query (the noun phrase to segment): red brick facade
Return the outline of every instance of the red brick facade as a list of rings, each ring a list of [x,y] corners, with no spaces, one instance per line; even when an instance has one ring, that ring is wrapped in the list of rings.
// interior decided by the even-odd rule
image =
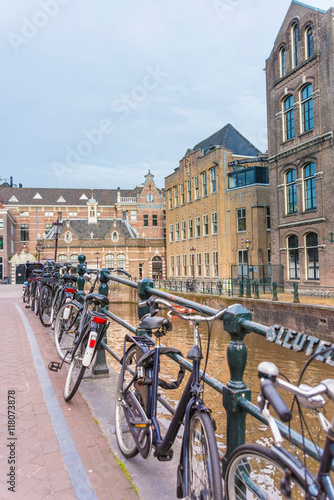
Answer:
[[[334,159],[333,142],[334,99],[333,86],[333,22],[334,8],[325,12],[293,1],[288,11],[275,41],[273,49],[266,62],[269,157],[272,263],[285,265],[285,281],[289,284],[296,282],[303,286],[334,286],[334,245],[329,240],[334,227],[334,207],[333,198],[334,182],[332,167]]]

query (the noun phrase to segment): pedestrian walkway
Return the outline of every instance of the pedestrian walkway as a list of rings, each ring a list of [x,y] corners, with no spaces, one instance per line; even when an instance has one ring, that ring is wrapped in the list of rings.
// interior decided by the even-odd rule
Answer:
[[[50,360],[57,360],[53,343],[47,332],[33,312],[26,310],[21,300],[22,286],[16,285],[9,286],[3,285],[0,290],[1,340],[2,360],[0,368],[0,465],[1,469],[0,482],[0,496],[1,500],[14,499],[34,500],[45,499],[67,500],[72,499],[138,499],[138,495],[117,462],[115,457],[97,422],[81,395],[77,393],[71,404],[65,403],[62,393],[67,372],[66,368],[57,373],[48,371],[47,366]]]

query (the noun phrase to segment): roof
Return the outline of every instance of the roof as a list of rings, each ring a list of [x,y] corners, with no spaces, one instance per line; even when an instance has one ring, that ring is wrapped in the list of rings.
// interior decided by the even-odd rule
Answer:
[[[26,188],[4,187],[0,187],[0,202],[5,205],[9,204],[30,205],[50,205],[62,207],[64,205],[83,206],[87,206],[87,201],[91,196],[90,189],[44,188]],[[94,189],[94,196],[99,205],[114,205],[117,200],[117,194],[119,191],[122,197],[137,197],[141,192],[144,186],[138,186],[134,189],[120,189]]]
[[[220,146],[226,149],[230,150],[235,154],[243,156],[255,156],[261,153],[257,148],[253,145],[229,123],[221,129],[206,139],[197,144],[193,147],[193,151],[202,150],[206,151],[212,147]]]
[[[93,239],[105,239],[111,230],[116,230],[120,233],[126,238],[132,238],[136,237],[136,234],[128,222],[120,219],[100,219],[95,223],[88,223],[88,221],[84,219],[70,219],[69,222],[70,226],[77,235],[79,239],[90,239],[93,232]],[[62,231],[63,233],[68,229],[65,220]]]

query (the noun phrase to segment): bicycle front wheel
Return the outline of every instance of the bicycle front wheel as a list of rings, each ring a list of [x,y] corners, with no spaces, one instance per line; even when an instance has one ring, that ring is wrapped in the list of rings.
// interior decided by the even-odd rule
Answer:
[[[122,453],[126,458],[131,458],[138,454],[138,450],[127,421],[125,413],[127,411],[124,399],[121,393],[121,388],[127,386],[130,382],[133,375],[130,373],[135,371],[136,365],[136,347],[132,346],[126,354],[124,378],[122,380],[122,372],[120,373],[116,392],[115,423],[117,443]]]
[[[291,489],[291,495],[287,496],[283,493],[281,483],[290,474],[289,467],[285,464],[278,462],[276,457],[271,450],[259,445],[246,444],[239,447],[231,454],[227,466],[225,481],[225,491],[227,499],[231,500],[240,499],[244,500],[270,498],[277,499],[292,498],[297,499],[306,498],[306,493],[303,485],[297,480],[292,472],[290,478],[286,480],[288,489]]]
[[[40,319],[42,323],[45,327],[50,325],[50,317],[51,309],[52,293],[51,288],[47,286],[43,286],[41,290],[39,301],[39,313]]]
[[[69,363],[75,340],[75,333],[79,325],[80,319],[80,309],[76,304],[70,303],[65,303],[60,309],[55,322],[55,344],[57,352],[61,359],[66,360],[64,361]]]
[[[88,335],[86,335],[81,342],[81,344],[79,345],[74,357],[71,362],[65,384],[64,393],[64,397],[65,401],[70,401],[78,390],[80,384],[86,369],[86,368],[82,363],[83,357],[85,352],[88,339]]]
[[[189,498],[193,499],[220,500],[223,498],[222,485],[222,478],[219,457],[215,435],[212,423],[208,414],[203,412],[195,411],[191,418],[189,426],[189,438],[188,445],[189,461],[188,490]]]

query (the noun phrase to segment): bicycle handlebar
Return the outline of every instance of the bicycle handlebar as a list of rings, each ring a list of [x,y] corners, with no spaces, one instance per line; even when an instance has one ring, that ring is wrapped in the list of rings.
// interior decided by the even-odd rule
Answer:
[[[155,297],[151,297],[147,300],[139,303],[139,307],[150,306],[150,315],[153,316],[160,310],[167,308],[173,312],[178,317],[187,321],[192,321],[198,324],[198,323],[206,321],[214,321],[219,318],[223,316],[226,310],[227,309],[222,309],[212,316],[206,316],[197,314],[193,315],[189,315],[181,313],[180,311],[175,308],[172,304],[165,300],[160,298]],[[159,308],[159,305],[164,306]]]
[[[261,390],[265,398],[272,406],[282,422],[288,422],[292,419],[292,414],[284,401],[278,392],[273,381],[269,379],[261,379]]]

